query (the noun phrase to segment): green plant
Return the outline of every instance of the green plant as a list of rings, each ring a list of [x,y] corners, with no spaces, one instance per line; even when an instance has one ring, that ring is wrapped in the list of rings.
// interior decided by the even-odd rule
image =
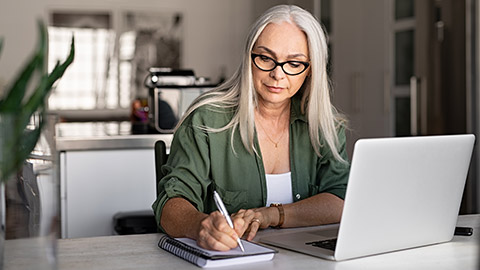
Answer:
[[[62,77],[68,66],[73,62],[75,52],[73,36],[71,42],[70,53],[63,63],[58,62],[52,71],[48,73],[46,67],[46,57],[48,41],[47,30],[46,26],[40,21],[38,24],[39,38],[38,43],[34,53],[21,70],[18,75],[7,88],[0,102],[0,181],[4,181],[21,166],[35,146],[40,136],[41,130],[45,122],[46,106],[46,100],[55,82]],[[38,124],[33,128],[28,127],[33,114],[40,115]],[[0,39],[0,53],[3,46],[3,39]],[[28,91],[32,87],[34,91]]]

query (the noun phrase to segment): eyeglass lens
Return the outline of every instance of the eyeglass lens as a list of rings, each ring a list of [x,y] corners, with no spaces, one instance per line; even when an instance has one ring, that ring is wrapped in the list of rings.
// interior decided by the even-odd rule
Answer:
[[[260,69],[264,71],[270,71],[274,70],[277,66],[281,66],[282,70],[287,74],[292,75],[297,75],[303,72],[307,67],[308,66],[304,63],[299,61],[289,61],[281,63],[277,62],[273,59],[269,57],[262,55],[253,55],[255,65]]]

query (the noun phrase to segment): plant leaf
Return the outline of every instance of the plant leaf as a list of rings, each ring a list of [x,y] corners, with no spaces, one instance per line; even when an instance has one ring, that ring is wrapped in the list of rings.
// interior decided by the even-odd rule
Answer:
[[[40,37],[37,49],[7,93],[5,99],[0,100],[0,114],[7,115],[11,115],[10,122],[6,123],[0,122],[1,126],[0,132],[9,129],[8,133],[4,132],[0,139],[0,150],[2,151],[0,159],[0,181],[5,180],[20,167],[27,158],[36,145],[41,133],[44,122],[46,110],[45,101],[55,81],[62,77],[65,71],[74,59],[75,50],[73,36],[69,56],[62,64],[58,63],[49,75],[45,70],[45,55],[48,41],[46,28],[44,24],[39,22]],[[34,82],[37,84],[33,92],[28,99],[25,97],[28,84],[36,70],[41,76]],[[33,114],[37,112],[42,114],[36,128],[32,130],[27,127]],[[25,105],[21,104],[26,100]],[[2,44],[4,43],[0,43],[0,51]]]
[[[0,176],[0,181],[4,181],[8,180],[10,175],[14,173],[28,157],[32,150],[34,149],[39,138],[45,121],[40,121],[38,125],[35,129],[22,129],[20,134],[16,134],[15,132],[5,132],[5,130],[1,131],[4,136],[1,141],[2,147],[2,162],[0,162],[0,167],[1,171]],[[17,125],[13,122],[14,118],[14,115],[10,114],[12,117],[10,121],[3,119],[2,128],[7,128],[11,125]],[[41,119],[45,114],[44,109],[41,113]]]
[[[35,92],[30,98],[24,107],[24,111],[25,111],[27,115],[31,116],[36,110],[40,106],[45,104],[45,100],[51,89],[53,85],[58,79],[62,77],[69,65],[73,62],[75,53],[74,38],[73,36],[72,38],[69,56],[61,65],[59,62],[48,76],[43,76],[40,84],[35,91]]]
[[[26,92],[28,84],[35,70],[37,70],[42,73],[44,73],[44,62],[45,54],[47,46],[47,34],[45,25],[39,21],[38,28],[39,26],[39,43],[36,51],[24,68],[9,90],[8,90],[5,98],[0,104],[0,112],[13,112],[17,111],[21,104]]]
[[[43,108],[45,103],[45,97],[44,93],[48,92],[47,88],[48,84],[48,74],[44,74],[40,79],[37,87],[34,92],[29,99],[27,103],[17,115],[17,121],[18,125],[17,126],[18,132],[22,132],[22,131],[28,124],[32,115],[41,107]]]
[[[34,149],[39,138],[43,127],[43,121],[41,121],[39,126],[35,129],[31,130],[25,130],[17,143],[17,147],[12,150],[15,150],[13,157],[10,158],[6,164],[6,168],[5,177],[16,171],[27,158],[32,151]]]
[[[28,83],[33,73],[41,62],[37,54],[29,63],[25,68],[12,87],[8,90],[7,95],[0,105],[0,112],[13,112],[20,107],[27,88]]]

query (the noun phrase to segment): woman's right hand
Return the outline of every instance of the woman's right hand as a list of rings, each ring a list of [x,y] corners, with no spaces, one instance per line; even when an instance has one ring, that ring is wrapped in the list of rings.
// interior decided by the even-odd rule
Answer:
[[[231,228],[228,224],[224,216],[218,211],[214,211],[200,222],[198,229],[196,241],[199,246],[206,249],[222,251],[227,251],[234,248],[238,247],[237,239],[240,237],[238,236],[243,234],[246,229],[243,219],[235,219],[234,224],[235,229]]]
[[[244,236],[247,229],[251,229],[252,222],[254,217],[259,214],[252,210],[240,210],[231,217],[234,225],[235,230],[229,226],[224,216],[219,211],[215,211],[208,215],[199,211],[189,202],[183,198],[177,197],[170,199],[165,203],[161,217],[160,223],[165,232],[172,237],[187,237],[195,240],[200,247],[212,250],[226,251],[238,247],[237,240],[239,236]],[[257,225],[257,221],[253,225]]]

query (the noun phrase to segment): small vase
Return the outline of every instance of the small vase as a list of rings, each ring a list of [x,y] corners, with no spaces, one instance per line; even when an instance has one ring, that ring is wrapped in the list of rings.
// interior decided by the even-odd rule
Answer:
[[[0,239],[3,258],[3,269],[28,269],[53,270],[57,269],[56,243],[59,233],[59,191],[58,154],[55,148],[54,130],[55,117],[48,117],[46,123],[34,148],[15,172],[9,175],[2,181],[4,187],[3,192],[0,196],[4,198],[0,203],[4,205],[3,212],[0,206],[1,217],[5,225],[3,233],[4,239]],[[5,125],[11,121],[0,115],[0,141],[8,140],[8,133],[3,132]],[[30,128],[38,128],[39,115],[32,117]],[[7,153],[0,151],[2,158],[15,156],[15,153]],[[20,149],[12,149],[15,151]]]

